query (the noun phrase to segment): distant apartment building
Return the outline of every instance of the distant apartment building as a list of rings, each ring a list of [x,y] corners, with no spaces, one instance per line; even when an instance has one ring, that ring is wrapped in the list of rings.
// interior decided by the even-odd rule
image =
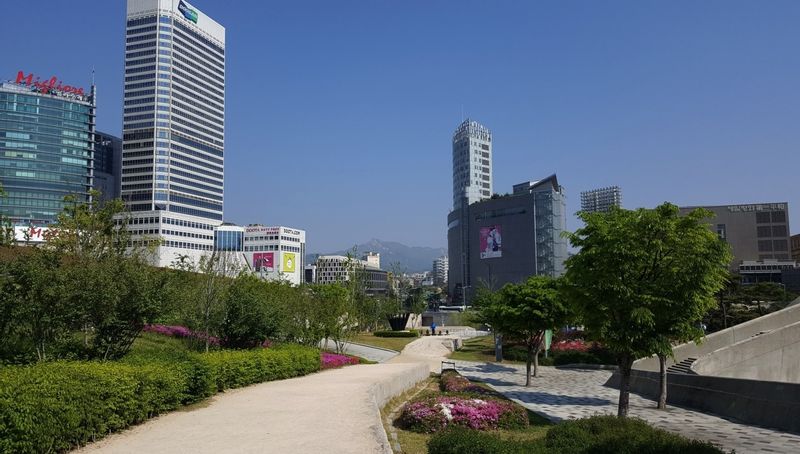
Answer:
[[[611,186],[605,188],[595,189],[581,192],[580,196],[581,204],[581,211],[586,212],[608,212],[612,206],[621,207],[622,199],[621,189],[617,186]]]
[[[122,142],[121,138],[102,132],[96,132],[94,139],[94,168],[93,189],[99,191],[101,199],[106,200],[116,199],[120,197],[122,155]]]
[[[714,217],[708,220],[711,229],[731,246],[734,257],[730,265],[731,271],[739,271],[741,265],[745,262],[784,261],[792,260],[790,249],[788,203],[784,202],[769,203],[681,207],[680,211],[684,214],[696,208],[705,208],[714,213]]]
[[[793,260],[800,261],[800,234],[796,234],[791,236],[790,240],[791,242],[791,256]]]
[[[374,260],[370,263],[368,254],[364,259],[359,259],[337,255],[318,256],[315,264],[316,268],[314,273],[315,282],[321,284],[342,283],[353,279],[360,278],[364,279],[367,293],[375,295],[381,294],[383,295],[387,294],[389,285],[388,272],[379,268],[374,265]]]
[[[438,286],[446,286],[448,281],[448,268],[449,268],[447,256],[443,256],[438,258],[433,261],[432,270],[433,285]]]
[[[564,271],[564,262],[567,257],[567,241],[561,235],[566,229],[566,208],[564,190],[559,184],[555,174],[544,179],[517,184],[513,188],[513,194],[470,204],[462,210],[454,210],[448,217],[448,290],[456,303],[467,302],[481,285],[497,289],[506,283],[518,283],[532,275],[560,276]]]
[[[469,204],[490,198],[492,194],[492,136],[489,129],[475,121],[466,118],[457,128],[452,138],[453,192],[453,209],[460,209],[463,203]]]

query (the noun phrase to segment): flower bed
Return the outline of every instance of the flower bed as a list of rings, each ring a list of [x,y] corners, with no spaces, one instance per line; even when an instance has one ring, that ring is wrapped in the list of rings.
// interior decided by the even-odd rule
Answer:
[[[324,369],[339,368],[348,365],[356,365],[360,363],[360,361],[358,357],[336,354],[328,352],[321,352],[321,368]]]
[[[203,332],[199,332],[193,331],[186,327],[182,326],[153,324],[154,325],[145,325],[142,331],[178,338],[186,338],[204,342],[208,337],[209,344],[216,346],[220,346],[220,339],[214,336],[210,336]]]
[[[474,384],[464,377],[454,371],[444,371],[440,379],[440,389],[445,392],[458,393],[470,393],[483,395],[484,394],[491,394],[490,390]]]
[[[511,401],[498,397],[492,391],[474,384],[464,377],[454,371],[445,371],[440,378],[440,387],[444,394],[424,396],[411,401],[404,406],[398,421],[407,430],[422,433],[434,433],[450,426],[458,426],[476,430],[519,429],[527,427],[529,423],[527,412],[524,408]]]
[[[528,423],[527,413],[523,408],[510,401],[488,397],[480,398],[465,396],[435,396],[413,401],[403,407],[399,421],[407,429],[415,432],[430,433],[439,431],[449,426],[459,426],[477,430],[510,429],[517,429],[526,427]]]

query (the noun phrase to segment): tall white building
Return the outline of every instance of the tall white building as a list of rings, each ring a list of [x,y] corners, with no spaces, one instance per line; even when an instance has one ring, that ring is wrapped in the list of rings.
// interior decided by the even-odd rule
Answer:
[[[223,219],[225,77],[225,28],[185,0],[128,0],[127,7],[121,195],[132,213],[131,227],[135,241],[144,241],[157,236],[161,241],[154,261],[160,266],[169,266],[176,258],[184,255],[196,260],[214,247],[214,227],[221,224]]]
[[[446,286],[448,281],[448,276],[449,260],[447,256],[443,256],[438,258],[433,261],[432,273],[433,285],[442,286]]]
[[[465,197],[467,205],[478,201],[490,198],[492,194],[492,136],[489,129],[475,121],[468,119],[459,125],[454,134],[452,143],[453,157],[453,210],[461,208]]]

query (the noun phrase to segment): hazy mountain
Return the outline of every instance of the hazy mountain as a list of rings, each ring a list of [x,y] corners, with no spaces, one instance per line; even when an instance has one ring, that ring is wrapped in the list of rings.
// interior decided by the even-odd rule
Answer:
[[[381,264],[381,268],[387,270],[391,270],[392,264],[398,263],[401,270],[409,273],[430,271],[432,267],[432,263],[434,259],[447,254],[447,250],[443,248],[419,247],[414,247],[395,242],[373,239],[368,242],[357,246],[357,252],[359,256],[368,251],[380,253]],[[345,255],[353,249],[331,252],[308,254],[306,258],[306,263],[312,263],[318,255]]]

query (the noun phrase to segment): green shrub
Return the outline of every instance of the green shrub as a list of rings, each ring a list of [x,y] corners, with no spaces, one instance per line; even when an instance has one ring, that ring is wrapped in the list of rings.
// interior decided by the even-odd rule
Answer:
[[[374,331],[372,335],[379,337],[391,337],[402,338],[419,337],[421,333],[417,330],[401,331],[393,331],[387,330],[385,331]]]
[[[319,370],[320,358],[318,349],[291,345],[245,351],[225,351],[203,354],[180,351],[154,350],[132,355],[120,362],[63,361],[25,366],[0,366],[0,453],[29,453],[65,451],[184,404],[201,400],[217,391],[261,382],[298,376]]]
[[[557,366],[571,364],[602,364],[602,360],[592,353],[574,350],[572,351],[564,351],[554,352],[553,357],[553,363]]]
[[[429,454],[533,454],[545,452],[543,445],[535,441],[503,440],[497,434],[478,431],[460,427],[452,427],[434,434],[428,442],[427,446]]]
[[[724,452],[709,443],[690,439],[649,426],[645,421],[634,418],[618,418],[614,416],[597,416],[588,418],[565,422],[557,425],[549,430],[544,440],[545,446],[554,452],[605,454],[637,454],[645,452],[659,454],[675,453],[690,454],[714,454]]]

